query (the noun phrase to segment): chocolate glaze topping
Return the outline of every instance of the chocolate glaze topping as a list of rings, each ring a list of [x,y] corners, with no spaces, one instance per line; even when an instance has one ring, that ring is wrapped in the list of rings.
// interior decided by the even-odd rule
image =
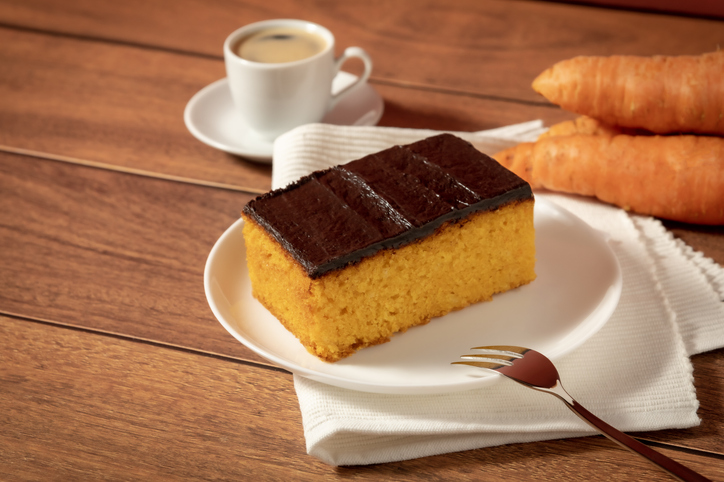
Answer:
[[[243,208],[243,212],[269,232],[304,268],[311,278],[317,278],[328,272],[356,262],[383,249],[400,247],[431,234],[446,222],[459,220],[476,211],[493,210],[509,203],[532,198],[531,188],[525,181],[473,147],[470,143],[450,134],[442,134],[405,146],[397,146],[343,165],[313,173],[284,188],[269,192],[251,201]]]

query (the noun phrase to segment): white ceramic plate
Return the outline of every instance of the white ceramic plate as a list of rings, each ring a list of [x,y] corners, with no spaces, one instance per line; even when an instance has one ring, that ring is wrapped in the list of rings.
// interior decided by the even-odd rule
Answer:
[[[537,279],[530,284],[496,296],[489,302],[480,303],[450,314],[396,336],[388,343],[364,349],[336,363],[326,363],[309,354],[297,340],[252,296],[246,265],[241,219],[232,225],[219,239],[208,257],[204,280],[207,299],[216,317],[236,339],[269,361],[302,376],[335,386],[369,392],[404,394],[425,394],[458,391],[482,387],[496,382],[499,377],[483,375],[484,370],[451,364],[472,347],[486,345],[519,345],[535,349],[555,360],[579,346],[597,332],[609,319],[618,303],[622,286],[620,266],[603,234],[594,230],[577,217],[552,203],[537,199],[535,209],[537,264]]]
[[[212,147],[262,163],[271,163],[273,148],[273,141],[265,140],[252,132],[234,108],[227,79],[223,78],[205,87],[192,97],[185,108],[184,117],[185,124],[192,135],[202,142]],[[376,125],[383,113],[384,103],[381,96],[366,82],[341,100],[323,119],[323,123],[342,125]],[[351,84],[357,77],[341,70],[333,81],[332,91],[336,92]]]

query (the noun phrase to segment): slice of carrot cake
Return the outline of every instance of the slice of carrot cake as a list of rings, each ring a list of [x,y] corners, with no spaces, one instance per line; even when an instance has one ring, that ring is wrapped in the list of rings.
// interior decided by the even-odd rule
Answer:
[[[530,185],[464,140],[449,134],[441,134],[409,145],[393,147],[349,163],[313,173],[282,189],[272,191],[249,202],[243,209],[247,263],[254,296],[297,337],[309,352],[326,361],[334,362],[362,348],[388,341],[393,334],[459,309],[535,280],[534,200]]]

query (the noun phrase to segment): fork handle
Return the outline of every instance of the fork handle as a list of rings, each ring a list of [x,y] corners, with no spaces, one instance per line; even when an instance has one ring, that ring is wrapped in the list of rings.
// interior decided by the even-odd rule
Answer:
[[[570,400],[563,399],[566,404],[573,412],[590,425],[611,440],[632,451],[642,456],[660,468],[668,472],[681,481],[690,482],[706,481],[711,482],[711,480],[703,476],[666,456],[611,426],[587,410],[575,400],[571,398]]]

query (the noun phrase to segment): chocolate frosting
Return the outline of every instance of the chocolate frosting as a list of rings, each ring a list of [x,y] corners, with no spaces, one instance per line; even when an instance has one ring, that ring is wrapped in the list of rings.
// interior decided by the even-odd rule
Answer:
[[[383,249],[397,248],[429,235],[445,223],[458,221],[473,212],[496,209],[509,203],[532,198],[531,188],[526,182],[491,158],[475,149],[470,143],[450,134],[442,134],[404,146],[397,146],[343,165],[315,172],[282,189],[275,190],[258,197],[244,206],[243,213],[258,223],[300,263],[311,278],[317,278],[331,271],[359,261]]]

